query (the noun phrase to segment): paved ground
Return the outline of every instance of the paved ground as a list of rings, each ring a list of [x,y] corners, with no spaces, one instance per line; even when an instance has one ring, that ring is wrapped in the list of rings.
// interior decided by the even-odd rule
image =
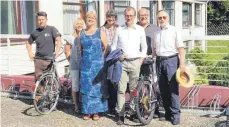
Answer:
[[[93,120],[86,121],[82,120],[81,116],[78,116],[74,114],[71,106],[67,105],[64,106],[66,107],[61,106],[59,110],[51,113],[52,114],[46,115],[39,115],[35,110],[33,106],[30,101],[26,100],[15,100],[10,98],[2,97],[1,98],[1,127],[113,127],[117,126],[113,117],[109,117],[107,116],[98,121],[91,121]],[[226,119],[225,117],[215,118],[208,117],[195,113],[191,113],[183,112],[181,116],[181,124],[177,126],[184,127],[214,127]],[[151,124],[146,126],[151,127],[172,127],[171,123],[167,122],[162,122],[157,119],[155,119],[150,123]],[[143,126],[140,124],[134,123],[128,120],[127,120],[125,125],[122,127],[127,126]]]

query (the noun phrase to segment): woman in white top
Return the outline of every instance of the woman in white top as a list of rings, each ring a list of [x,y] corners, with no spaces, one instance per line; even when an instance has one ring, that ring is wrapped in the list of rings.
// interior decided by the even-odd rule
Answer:
[[[101,31],[102,29],[105,33],[107,37],[108,41],[108,52],[110,52],[110,48],[109,48],[111,45],[113,41],[115,35],[116,29],[119,26],[116,23],[117,19],[117,15],[115,11],[113,10],[108,10],[106,14],[106,20],[105,24],[101,27]],[[115,111],[117,100],[117,91],[114,87],[114,86],[111,82],[110,80],[106,80],[106,83],[108,87],[109,98],[108,101],[108,109],[110,114],[115,114],[116,111]]]
[[[80,56],[81,58],[79,46],[77,39],[78,40],[77,38],[80,37],[80,31],[86,27],[84,20],[81,18],[79,18],[75,20],[73,25],[74,31],[72,35],[71,39],[69,39],[67,45],[65,47],[65,54],[67,59],[70,60],[70,72],[72,79],[72,94],[75,106],[75,112],[79,112],[79,104],[78,106],[79,100],[79,72]],[[70,50],[71,48],[71,52]]]

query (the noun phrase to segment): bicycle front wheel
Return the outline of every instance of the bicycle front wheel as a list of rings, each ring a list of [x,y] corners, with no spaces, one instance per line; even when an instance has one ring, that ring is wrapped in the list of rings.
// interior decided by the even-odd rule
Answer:
[[[137,102],[136,107],[136,111],[138,118],[142,124],[146,125],[150,123],[153,118],[155,110],[156,103],[157,101],[155,97],[155,93],[154,89],[151,85],[149,81],[139,81],[138,85],[137,98],[136,96]]]
[[[54,75],[50,74],[46,74],[42,76],[41,76],[39,80],[36,83],[36,85],[33,96],[33,100],[36,111],[41,114],[48,114],[53,111],[56,107],[59,97],[59,84],[57,79],[52,76]]]

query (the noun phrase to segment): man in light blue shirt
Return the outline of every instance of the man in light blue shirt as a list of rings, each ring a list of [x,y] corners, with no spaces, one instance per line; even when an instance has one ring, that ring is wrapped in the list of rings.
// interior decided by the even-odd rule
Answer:
[[[130,101],[131,100],[133,99],[133,91],[136,90],[137,83],[138,77],[139,79],[140,68],[143,61],[146,56],[147,50],[146,36],[145,33],[144,28],[134,23],[134,21],[136,17],[136,10],[132,7],[127,7],[124,12],[126,21],[125,24],[118,28],[117,29],[115,37],[112,46],[111,44],[111,49],[113,50],[117,48],[119,48],[123,50],[124,55],[124,59],[122,62],[122,71],[121,78],[118,84],[118,111],[119,115],[118,119],[117,124],[120,125],[124,124],[125,98],[125,92],[127,88],[127,82],[129,78]]]

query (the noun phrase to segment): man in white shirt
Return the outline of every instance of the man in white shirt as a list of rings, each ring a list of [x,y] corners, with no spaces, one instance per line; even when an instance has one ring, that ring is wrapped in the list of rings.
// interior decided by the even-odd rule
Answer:
[[[185,70],[184,57],[184,46],[181,35],[177,29],[169,24],[169,16],[167,12],[163,10],[160,10],[157,17],[160,26],[160,30],[159,31],[155,33],[154,38],[152,43],[152,47],[154,52],[152,54],[153,56],[157,56],[156,60],[157,72],[159,82],[159,86],[160,90],[164,108],[165,110],[165,120],[171,121],[172,125],[176,125],[180,123],[180,106],[179,87],[177,82],[175,78],[176,72],[178,67],[180,67],[182,75]]]
[[[118,85],[118,99],[117,97],[118,103],[118,108],[119,118],[117,122],[118,126],[124,124],[125,98],[125,92],[127,88],[127,82],[129,78],[130,101],[131,100],[133,99],[133,93],[136,89],[137,83],[138,77],[139,79],[140,68],[143,61],[146,56],[147,50],[147,46],[145,33],[144,28],[134,23],[134,21],[136,17],[136,10],[132,7],[127,7],[124,12],[126,21],[125,24],[118,28],[117,29],[113,44],[111,45],[111,49],[113,50],[117,48],[119,48],[123,50],[125,58],[122,62],[122,71],[121,78]]]

